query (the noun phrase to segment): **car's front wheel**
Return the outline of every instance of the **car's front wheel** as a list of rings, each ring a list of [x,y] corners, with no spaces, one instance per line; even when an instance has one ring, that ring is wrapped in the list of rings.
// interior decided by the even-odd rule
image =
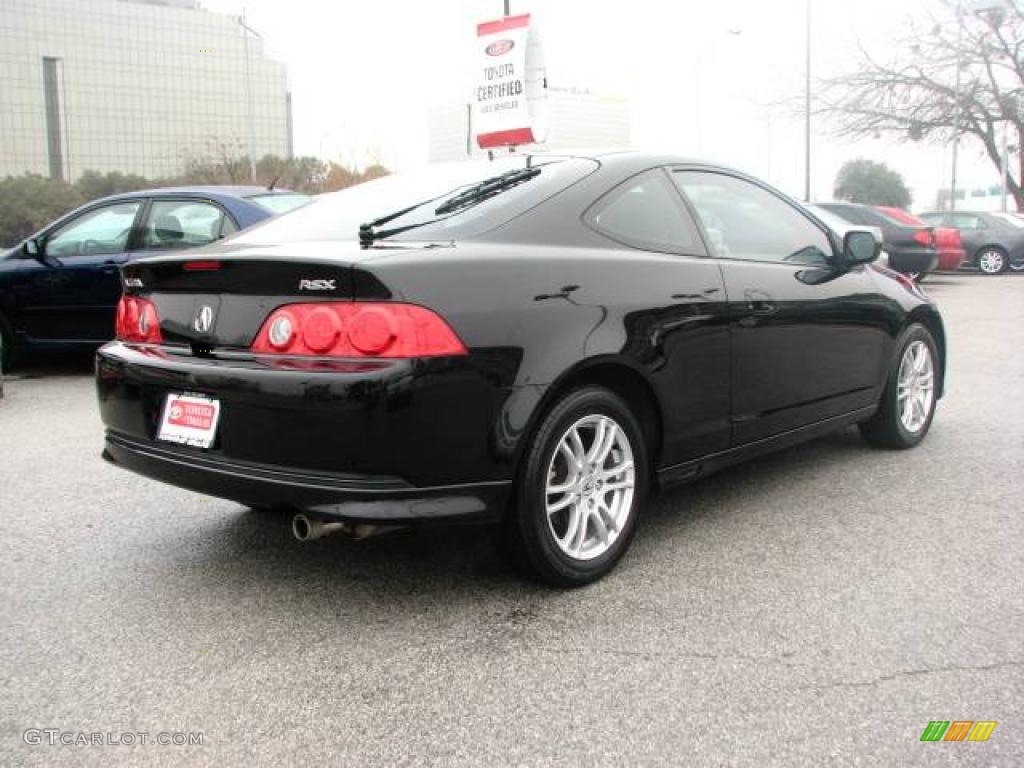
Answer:
[[[934,339],[928,330],[920,324],[913,324],[905,331],[900,341],[898,357],[889,373],[878,411],[860,426],[861,433],[869,443],[883,447],[900,449],[914,447],[924,438],[930,428],[935,410],[941,375]]]
[[[528,450],[517,488],[517,509],[512,512],[506,534],[513,536],[520,562],[531,576],[562,588],[585,585],[609,573],[626,551],[635,532],[638,511],[647,496],[649,472],[647,450],[638,422],[624,401],[614,393],[601,387],[589,387],[569,392],[546,414]]]
[[[14,360],[14,347],[13,334],[4,317],[0,314],[0,372],[9,371]]]
[[[1006,253],[1000,249],[995,247],[986,247],[977,254],[976,261],[979,270],[983,273],[989,275],[994,275],[999,274],[1007,268],[1008,260]]]

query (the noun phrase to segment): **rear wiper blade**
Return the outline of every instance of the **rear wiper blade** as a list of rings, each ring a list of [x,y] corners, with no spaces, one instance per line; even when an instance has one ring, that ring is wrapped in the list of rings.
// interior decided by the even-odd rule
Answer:
[[[381,230],[377,228],[411,212],[416,209],[434,202],[444,196],[440,196],[420,202],[361,225],[359,229],[359,239],[362,246],[366,247],[378,240],[384,239],[414,229],[436,223],[449,215],[489,199],[508,189],[535,177],[542,171],[539,167],[513,170],[485,180],[468,188],[444,201],[433,213],[438,217],[407,225]]]
[[[381,230],[376,230],[372,222],[360,226],[359,237],[361,246],[366,247],[377,241],[414,229],[436,223],[444,218],[440,217],[414,223],[408,225]],[[399,214],[392,217],[396,219]]]
[[[507,172],[479,183],[448,199],[434,210],[436,215],[443,215],[452,213],[479,203],[533,178],[540,174],[540,167],[528,167]]]

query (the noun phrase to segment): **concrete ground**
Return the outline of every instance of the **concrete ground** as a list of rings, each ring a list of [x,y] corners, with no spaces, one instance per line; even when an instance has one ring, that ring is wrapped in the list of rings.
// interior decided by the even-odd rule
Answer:
[[[88,361],[35,364],[9,380],[0,407],[0,763],[5,765],[230,764],[301,765],[682,765],[689,766],[1024,765],[1024,353],[1024,279],[958,275],[932,278],[926,286],[943,308],[950,338],[950,381],[930,435],[916,451],[896,453],[869,449],[852,429],[717,475],[659,498],[646,517],[631,552],[611,577],[587,589],[559,593],[524,582],[498,558],[486,532],[471,529],[406,532],[359,543],[335,537],[301,546],[291,538],[286,520],[148,481],[105,465]],[[74,733],[203,733],[203,745],[66,746],[24,743],[27,728]],[[986,743],[923,743],[918,740],[930,720],[995,720],[999,723]]]

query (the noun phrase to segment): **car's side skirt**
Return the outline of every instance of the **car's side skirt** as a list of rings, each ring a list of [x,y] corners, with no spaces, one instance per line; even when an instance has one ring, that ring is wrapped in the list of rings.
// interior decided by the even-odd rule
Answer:
[[[659,469],[657,475],[659,486],[664,488],[698,478],[758,456],[796,445],[860,422],[870,417],[877,411],[878,405],[874,404],[853,411],[790,430],[770,437],[733,447],[727,450]]]

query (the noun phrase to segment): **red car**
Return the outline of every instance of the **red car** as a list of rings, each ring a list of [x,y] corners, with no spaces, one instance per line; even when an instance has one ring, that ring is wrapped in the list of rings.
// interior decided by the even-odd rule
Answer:
[[[966,259],[967,255],[958,230],[953,228],[941,227],[935,227],[933,230],[936,250],[938,251],[938,270],[947,271],[956,271]],[[877,210],[904,224],[919,226],[928,226],[924,221],[901,209],[887,206],[874,206]]]

